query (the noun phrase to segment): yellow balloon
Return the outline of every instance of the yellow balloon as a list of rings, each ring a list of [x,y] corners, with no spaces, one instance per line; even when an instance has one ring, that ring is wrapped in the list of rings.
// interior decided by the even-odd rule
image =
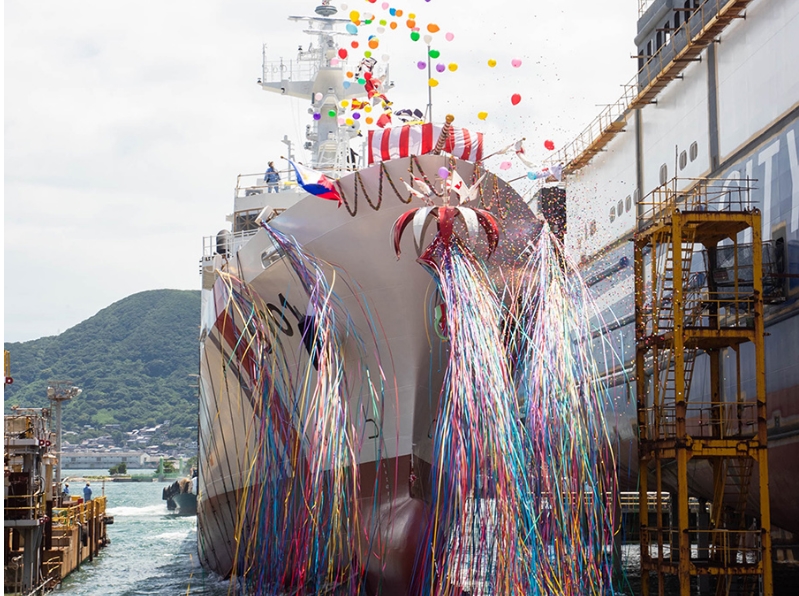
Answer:
[[[350,19],[353,23],[355,23],[359,21],[360,15],[358,11],[351,11],[349,15]]]
[[[367,112],[367,113],[372,111],[372,107],[368,104],[363,107],[364,111]]]
[[[431,87],[435,87],[439,84],[437,80],[433,78],[430,78],[428,82],[428,85]]]
[[[487,116],[488,118],[488,113],[484,111],[482,111],[478,113],[478,118],[481,120],[486,120]]]
[[[496,66],[497,62],[495,59],[489,59],[488,62],[488,66],[492,68]]]
[[[341,107],[345,107],[344,108],[348,107],[349,103],[348,100],[342,100],[340,103]]]
[[[353,118],[347,118],[345,121],[347,125],[351,126],[355,124],[353,123],[355,122]]]
[[[448,69],[453,72],[457,70],[458,69],[458,65],[455,63],[451,63],[448,65]]]

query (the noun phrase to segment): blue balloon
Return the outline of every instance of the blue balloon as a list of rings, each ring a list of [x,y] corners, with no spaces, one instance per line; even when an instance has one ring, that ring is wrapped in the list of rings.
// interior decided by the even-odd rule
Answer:
[[[350,87],[351,83],[348,81],[344,81],[343,84],[343,88],[346,89]]]
[[[537,174],[534,172],[528,172],[527,174],[527,178],[531,180],[535,180],[537,178]]]
[[[352,23],[347,23],[346,28],[347,32],[353,34],[353,35],[357,34],[358,30],[357,26],[356,25]]]

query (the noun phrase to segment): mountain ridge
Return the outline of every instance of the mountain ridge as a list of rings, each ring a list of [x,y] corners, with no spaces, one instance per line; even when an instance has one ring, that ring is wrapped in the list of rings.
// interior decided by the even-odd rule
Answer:
[[[46,391],[50,381],[67,379],[84,391],[63,408],[63,430],[84,433],[91,427],[98,432],[110,425],[118,433],[170,421],[167,436],[174,438],[196,436],[197,405],[196,375],[198,371],[200,292],[195,290],[173,290],[165,289],[140,292],[117,301],[91,317],[58,335],[22,342],[5,343],[4,348],[10,352],[12,385],[5,386],[4,409],[8,414],[12,405],[27,407],[49,407]]]

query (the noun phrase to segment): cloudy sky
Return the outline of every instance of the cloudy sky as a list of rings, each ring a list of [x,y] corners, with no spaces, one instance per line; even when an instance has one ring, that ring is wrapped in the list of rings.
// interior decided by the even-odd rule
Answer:
[[[266,162],[285,153],[284,134],[300,145],[308,118],[306,102],[266,93],[257,85],[265,43],[267,58],[294,57],[297,46],[308,43],[297,24],[287,21],[289,14],[309,14],[316,5],[315,0],[227,0],[137,0],[28,1],[5,0],[5,142],[4,341],[23,341],[59,334],[126,296],[152,288],[198,289],[202,239],[227,226],[237,174],[263,172]],[[415,67],[427,48],[410,40],[404,20],[413,11],[419,24],[435,23],[442,27],[433,42],[443,61],[458,63],[458,71],[443,74],[434,93],[434,119],[453,112],[457,124],[486,132],[488,152],[525,136],[529,155],[545,157],[544,140],[552,139],[558,147],[568,142],[598,114],[602,105],[616,100],[632,75],[637,1],[553,0],[397,0],[390,5],[405,11],[396,31],[387,30],[375,57],[390,56],[393,107],[424,108],[427,101],[426,74]],[[339,17],[355,10],[383,15],[382,1],[349,0]],[[513,92],[524,98],[517,107],[509,102]],[[489,112],[484,123],[476,118],[479,111]],[[505,173],[509,177],[525,173],[515,168]],[[445,31],[455,34],[451,43],[443,39]],[[513,58],[523,61],[520,68],[510,66]],[[494,69],[487,67],[488,58],[498,61]]]

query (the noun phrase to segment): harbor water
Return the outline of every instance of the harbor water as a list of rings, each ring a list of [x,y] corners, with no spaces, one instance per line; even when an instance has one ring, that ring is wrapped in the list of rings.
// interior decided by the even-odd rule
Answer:
[[[114,524],[108,527],[108,535],[111,542],[92,562],[87,562],[65,579],[54,594],[61,596],[228,596],[230,583],[203,569],[198,560],[196,541],[196,516],[184,517],[168,512],[162,497],[162,490],[166,484],[161,482],[111,482],[91,481],[95,496],[105,493],[108,498],[108,514],[114,517]],[[625,577],[617,588],[617,594],[631,595],[640,593],[640,572],[637,568],[639,560],[637,543],[623,546],[623,561]],[[777,565],[775,569],[775,596],[794,594],[799,584],[799,565]],[[66,474],[71,478],[96,475],[98,471],[67,470]],[[70,480],[72,491],[77,493],[82,485],[76,480]],[[676,587],[666,594],[678,594]]]
[[[228,582],[206,571],[199,565],[196,543],[196,516],[182,517],[167,511],[166,503],[162,498],[162,489],[167,484],[159,482],[104,482],[104,491],[108,499],[108,515],[114,516],[114,524],[108,527],[108,536],[111,542],[92,562],[87,562],[65,579],[54,594],[66,596],[107,596],[170,595],[224,596],[228,594]],[[98,471],[65,470],[65,474],[71,477],[97,475]],[[95,495],[102,495],[103,485],[102,481],[90,481]],[[73,492],[79,492],[81,484],[76,481],[69,481]]]

